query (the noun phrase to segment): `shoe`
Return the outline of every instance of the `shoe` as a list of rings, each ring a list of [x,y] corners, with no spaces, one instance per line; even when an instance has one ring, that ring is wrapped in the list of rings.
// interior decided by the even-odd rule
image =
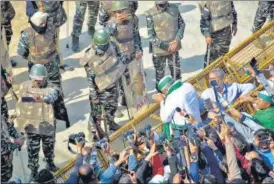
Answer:
[[[120,102],[121,106],[127,106],[125,94],[122,95],[121,104]]]
[[[66,121],[66,128],[69,128],[70,126],[70,121]]]
[[[72,71],[75,69],[73,67],[67,64],[63,64],[65,65],[59,66],[59,68],[65,71]]]
[[[50,171],[55,173],[56,172],[60,169],[59,168],[55,166],[56,165],[52,162],[47,162],[46,168]]]
[[[28,183],[32,182],[37,180],[38,175],[38,171],[36,169],[35,171],[31,171],[30,177]]]
[[[112,131],[116,131],[120,128],[122,127],[114,122],[110,122],[112,123],[109,123],[109,130]]]
[[[12,67],[16,67],[17,65],[17,63],[13,60],[11,60],[11,63]]]
[[[72,50],[75,52],[79,52],[79,37],[72,37]]]

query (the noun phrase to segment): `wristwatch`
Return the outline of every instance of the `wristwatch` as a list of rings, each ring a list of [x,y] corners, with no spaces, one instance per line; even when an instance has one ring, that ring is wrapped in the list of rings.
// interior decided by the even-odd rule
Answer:
[[[196,162],[198,160],[198,156],[196,154],[192,154],[191,157],[192,161]]]

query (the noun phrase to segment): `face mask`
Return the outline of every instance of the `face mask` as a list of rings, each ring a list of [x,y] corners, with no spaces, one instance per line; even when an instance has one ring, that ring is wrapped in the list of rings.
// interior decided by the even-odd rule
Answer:
[[[35,25],[30,21],[29,21],[33,29],[39,34],[44,34],[46,32],[47,28],[47,23],[44,27],[40,27]]]
[[[104,55],[104,54],[107,50],[109,45],[107,44],[103,45],[99,45],[95,46],[96,52],[96,54],[100,56]]]

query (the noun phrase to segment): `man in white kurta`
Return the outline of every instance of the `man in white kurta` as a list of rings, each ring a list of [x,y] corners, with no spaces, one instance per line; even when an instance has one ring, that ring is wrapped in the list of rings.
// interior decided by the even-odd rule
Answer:
[[[181,115],[183,114],[178,112],[175,109],[179,107],[184,114],[191,115],[195,119],[197,123],[202,122],[200,114],[199,105],[198,95],[195,89],[192,85],[188,83],[184,83],[180,80],[173,82],[171,75],[165,77],[158,83],[158,89],[163,93],[154,96],[155,101],[160,103],[160,114],[161,120],[165,123],[170,123],[172,127],[176,129],[176,127],[181,127],[187,123],[189,121]]]

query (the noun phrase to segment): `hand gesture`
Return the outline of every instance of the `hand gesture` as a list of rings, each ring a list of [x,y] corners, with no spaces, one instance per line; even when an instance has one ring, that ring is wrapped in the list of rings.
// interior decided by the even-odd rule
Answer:
[[[198,154],[199,149],[198,148],[197,146],[191,143],[191,141],[187,141],[189,142],[189,146],[191,154]]]
[[[158,154],[158,151],[156,151],[156,144],[154,143],[151,147],[150,151],[145,160],[150,161],[151,158]]]
[[[179,44],[179,41],[177,40],[175,40],[171,42],[170,41],[168,51],[172,52],[172,53],[176,52]]]
[[[207,45],[211,44],[212,42],[212,38],[210,37],[206,37],[205,40]]]
[[[153,99],[156,103],[160,103],[164,100],[164,96],[162,94],[158,93],[156,95],[155,93],[152,97]]]
[[[16,138],[15,140],[14,138],[14,143],[19,145],[21,149],[23,147],[24,143],[24,139],[22,138]]]

